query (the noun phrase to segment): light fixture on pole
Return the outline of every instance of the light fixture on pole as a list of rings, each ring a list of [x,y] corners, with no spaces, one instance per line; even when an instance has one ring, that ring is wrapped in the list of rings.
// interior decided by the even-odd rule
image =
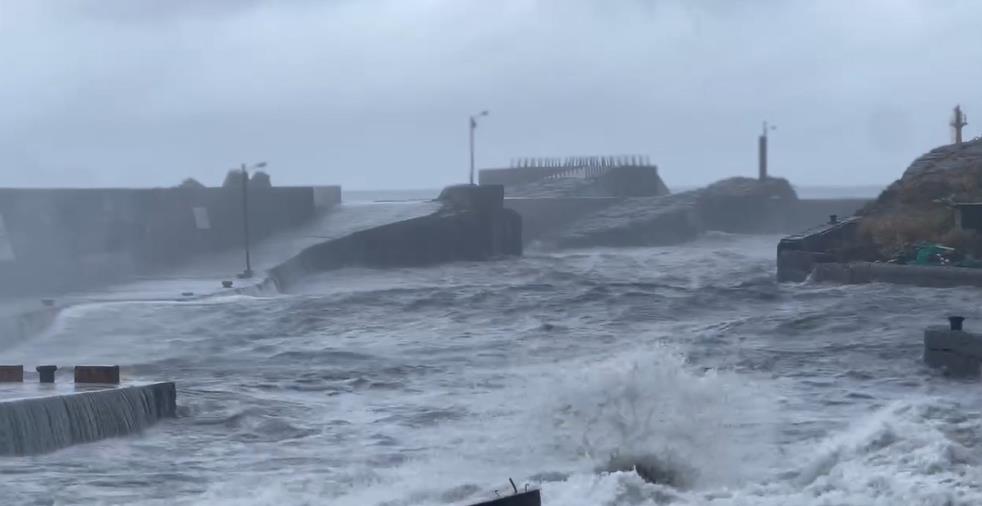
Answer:
[[[266,167],[266,162],[260,162],[248,167],[244,162],[241,166],[242,192],[243,237],[244,241],[245,261],[245,270],[237,276],[241,279],[251,278],[254,274],[251,268],[250,239],[249,214],[248,194],[249,172],[250,169],[254,170]]]
[[[477,118],[481,117],[485,117],[489,115],[489,111],[485,110],[477,114],[470,116],[469,125],[470,155],[470,174],[469,181],[472,186],[474,183],[475,161],[474,149],[475,151],[475,132],[477,125]]]

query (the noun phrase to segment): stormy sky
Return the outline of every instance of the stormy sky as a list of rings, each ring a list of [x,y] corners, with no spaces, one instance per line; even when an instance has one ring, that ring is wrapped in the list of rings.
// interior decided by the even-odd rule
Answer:
[[[467,180],[467,115],[489,108],[478,130],[478,167],[505,166],[513,157],[640,153],[652,157],[669,186],[700,184],[728,176],[756,174],[756,139],[764,119],[778,125],[772,136],[771,171],[801,185],[886,183],[896,178],[913,157],[950,139],[947,124],[952,106],[960,102],[969,115],[968,138],[982,134],[982,2],[975,0],[341,0],[89,0],[0,0],[0,164],[0,186],[170,186],[191,175],[208,184],[219,184],[226,170],[240,162],[266,160],[275,184],[340,184],[353,189],[430,188]]]

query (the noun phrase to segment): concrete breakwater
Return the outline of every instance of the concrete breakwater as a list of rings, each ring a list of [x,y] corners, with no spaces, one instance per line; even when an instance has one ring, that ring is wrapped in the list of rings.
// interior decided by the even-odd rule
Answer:
[[[504,188],[499,185],[470,186],[462,185],[445,188],[438,200],[444,205],[433,214],[367,229],[339,238],[308,247],[289,260],[270,270],[270,276],[281,291],[310,273],[352,266],[385,267],[403,267],[429,265],[443,262],[487,260],[498,256],[522,255],[522,218],[518,213],[503,207]]]
[[[275,293],[311,273],[348,266],[393,267],[415,266],[454,261],[479,261],[501,256],[522,255],[522,219],[517,213],[503,207],[503,189],[499,186],[461,186],[447,188],[435,202],[421,202],[411,205],[395,204],[375,206],[342,206],[306,227],[259,243],[254,248],[254,263],[260,275],[249,280],[240,280],[227,273],[229,265],[240,266],[238,254],[207,257],[167,278],[143,280],[59,297],[48,306],[29,298],[0,305],[0,346],[8,346],[40,332],[53,322],[63,307],[84,303],[136,300],[162,300],[185,301],[230,294],[258,295]]]
[[[549,247],[628,246],[673,245],[691,241],[708,230],[732,233],[785,233],[827,219],[829,215],[850,216],[866,203],[866,199],[799,199],[787,181],[773,178],[763,181],[745,178],[731,178],[701,189],[670,195],[657,195],[641,197],[528,197],[507,199],[505,205],[520,212],[526,224],[525,241],[537,240]],[[585,183],[573,182],[564,185],[578,188]]]
[[[845,284],[861,284],[879,282],[929,287],[982,286],[982,269],[946,266],[907,265],[881,262],[855,261],[850,260],[850,248],[854,243],[861,222],[859,218],[850,218],[845,220],[827,224],[802,233],[783,238],[777,246],[777,277],[779,282],[796,282],[811,281]]]
[[[287,229],[298,227],[340,202],[340,187],[252,187],[248,189],[248,213],[243,210],[243,190],[239,188],[178,187],[150,189],[20,189],[0,188],[0,297],[48,294],[102,286],[188,262],[201,256],[240,247],[244,239],[244,216],[248,216],[251,240],[256,241]]]
[[[176,416],[176,388],[173,382],[121,387],[76,387],[75,391],[41,388],[29,390],[32,386],[21,384],[8,385],[0,390],[0,455],[8,456],[40,454],[73,445],[136,433],[164,419]]]

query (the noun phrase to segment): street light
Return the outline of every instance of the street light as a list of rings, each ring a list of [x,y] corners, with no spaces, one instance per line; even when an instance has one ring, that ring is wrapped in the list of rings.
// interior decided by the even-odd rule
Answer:
[[[248,167],[244,162],[241,166],[242,180],[242,206],[245,260],[245,270],[237,276],[241,279],[251,278],[253,274],[251,267],[250,242],[249,211],[248,202],[248,191],[249,171],[266,167],[266,162],[259,162]]]
[[[477,126],[477,118],[481,117],[485,117],[489,115],[489,111],[485,110],[477,114],[470,116],[469,126],[470,142],[470,184],[474,185],[474,171],[475,173],[474,160],[475,131]]]

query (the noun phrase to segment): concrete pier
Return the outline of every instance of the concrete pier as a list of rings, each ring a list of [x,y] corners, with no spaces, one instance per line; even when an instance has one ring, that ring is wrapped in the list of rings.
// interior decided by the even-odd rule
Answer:
[[[979,376],[982,363],[982,334],[965,331],[961,326],[962,322],[958,317],[953,317],[950,326],[937,326],[927,328],[924,333],[924,361],[929,366],[943,369],[945,373],[954,376]]]
[[[34,455],[54,451],[68,446],[136,433],[165,418],[173,418],[176,413],[176,386],[171,382],[127,385],[123,386],[61,383],[32,383],[0,383],[0,456]]]

